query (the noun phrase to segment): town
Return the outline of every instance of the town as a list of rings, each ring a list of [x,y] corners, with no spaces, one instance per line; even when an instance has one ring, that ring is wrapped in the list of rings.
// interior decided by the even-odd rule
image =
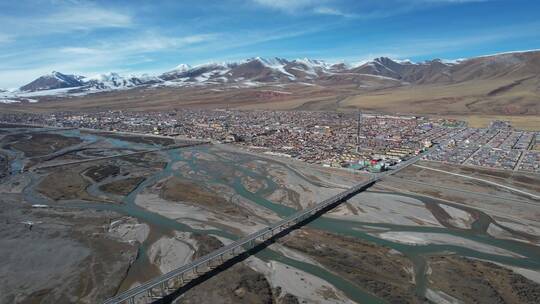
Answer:
[[[515,130],[507,122],[495,121],[487,128],[470,128],[463,122],[450,119],[436,119],[425,117],[359,113],[288,111],[265,111],[184,109],[161,112],[138,112],[112,111],[89,113],[59,112],[51,114],[2,114],[0,118],[2,122],[57,127],[97,129],[114,132],[130,132],[232,143],[250,151],[297,159],[306,162],[331,167],[340,167],[377,172],[386,169],[419,153],[435,144],[439,144],[434,153],[424,156],[425,160],[495,169],[533,172],[540,173],[540,132]]]

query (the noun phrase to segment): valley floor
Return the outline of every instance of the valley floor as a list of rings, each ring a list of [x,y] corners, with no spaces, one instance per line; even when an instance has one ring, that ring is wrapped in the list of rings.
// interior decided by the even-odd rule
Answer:
[[[244,153],[232,147],[206,146],[158,151],[135,157],[125,156],[51,168],[42,166],[151,149],[169,144],[132,136],[115,137],[105,133],[62,130],[38,133],[19,128],[2,128],[0,134],[0,152],[7,161],[0,184],[0,245],[7,250],[0,251],[0,303],[49,303],[68,302],[95,303],[180,266],[305,207],[312,205],[366,179],[367,175]],[[293,232],[267,248],[187,291],[176,300],[181,303],[536,303],[540,300],[540,200],[480,181],[473,181],[413,166],[392,177],[385,179],[306,226]],[[477,172],[469,168],[446,168],[425,161],[419,165],[458,172],[539,194],[540,176],[515,174],[502,176],[488,170]],[[54,138],[55,145],[42,144],[41,137]]]

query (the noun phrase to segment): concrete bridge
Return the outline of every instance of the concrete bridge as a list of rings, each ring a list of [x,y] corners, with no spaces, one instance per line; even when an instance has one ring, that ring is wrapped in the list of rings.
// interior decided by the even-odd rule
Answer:
[[[240,239],[194,261],[168,273],[164,274],[105,301],[105,304],[166,302],[163,300],[172,293],[179,295],[177,291],[191,282],[209,273],[216,268],[237,257],[247,254],[256,247],[269,240],[278,238],[286,234],[294,228],[302,226],[306,223],[332,209],[336,206],[368,188],[386,176],[396,173],[417,161],[423,156],[432,152],[433,148],[427,152],[403,162],[394,170],[375,175],[369,179],[350,188],[307,209],[300,210],[292,215],[254,233]]]

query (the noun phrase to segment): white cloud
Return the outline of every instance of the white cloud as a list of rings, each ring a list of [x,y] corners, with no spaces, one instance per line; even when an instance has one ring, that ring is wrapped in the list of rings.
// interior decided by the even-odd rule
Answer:
[[[326,0],[252,0],[256,3],[263,6],[291,13],[308,8],[312,8],[316,6],[319,6],[330,1]]]
[[[111,28],[129,28],[134,26],[133,18],[129,14],[123,13],[110,9],[106,9],[96,6],[78,5],[67,7],[63,6],[43,13],[38,16],[14,16],[8,15],[0,17],[0,28],[5,29],[9,29],[11,38],[26,37],[33,37],[54,34],[70,33],[76,31],[90,31],[98,29]],[[2,37],[0,33],[0,42],[2,42]]]
[[[411,39],[403,39],[381,42],[375,47],[370,47],[368,51],[364,48],[349,49],[351,55],[344,58],[327,57],[325,59],[333,61],[340,59],[352,62],[364,62],[380,56],[389,57],[395,59],[406,59],[412,57],[424,57],[433,58],[434,54],[470,49],[472,47],[498,42],[502,42],[511,39],[525,38],[537,35],[536,27],[540,26],[538,22],[505,27],[493,28],[488,31],[484,30],[472,32],[468,34],[442,37],[431,37]],[[337,48],[326,50],[330,52],[338,52],[342,49]],[[361,55],[354,55],[355,53]]]
[[[54,13],[36,21],[43,24],[55,27],[59,29],[64,28],[67,30],[80,29],[109,28],[116,27],[128,27],[132,25],[132,19],[129,15],[97,7],[92,7],[78,6],[76,7],[68,8],[58,12]]]
[[[438,5],[446,5],[494,1],[492,0],[399,0],[373,1],[376,8],[367,9],[361,12],[357,12],[345,10],[348,6],[343,6],[344,2],[335,0],[250,0],[258,5],[290,14],[309,14],[328,15],[346,17],[351,17],[367,19],[382,18],[401,14],[431,6]],[[369,4],[369,1],[364,1],[364,4]]]
[[[15,87],[20,86],[42,75],[55,70],[66,73],[89,75],[108,71],[125,72],[127,67],[151,61],[161,51],[169,51],[180,50],[217,40],[218,34],[202,34],[177,37],[162,36],[153,32],[145,32],[132,39],[110,40],[79,46],[67,46],[59,48],[47,48],[38,50],[26,50],[22,52],[16,52],[9,54],[1,54],[0,58],[5,57],[0,62],[0,78],[2,87]]]
[[[60,48],[60,52],[67,54],[82,55],[91,55],[95,54],[99,52],[98,50],[92,48],[80,47],[66,47],[61,49]]]
[[[480,2],[487,2],[491,0],[416,0],[421,2],[440,3],[463,3]]]
[[[313,9],[313,12],[317,14],[326,15],[338,16],[347,17],[352,17],[355,15],[345,13],[338,9],[324,6],[320,6],[322,7],[317,7]]]
[[[336,2],[333,0],[251,0],[259,5],[273,9],[282,11],[288,13],[304,13],[322,15],[326,15],[346,17],[353,17],[356,15],[346,13],[339,9],[328,5],[332,2]]]
[[[0,44],[5,44],[10,42],[13,41],[13,38],[9,35],[1,33],[0,34]]]
[[[143,33],[140,37],[130,40],[114,41],[100,44],[98,48],[92,48],[93,51],[100,50],[98,51],[107,52],[122,53],[127,55],[134,54],[153,52],[164,50],[173,50],[214,40],[219,36],[216,34],[203,34],[189,35],[181,37],[174,37],[164,36],[151,32]],[[90,51],[90,49],[83,48],[81,51]],[[75,51],[79,51],[76,47]]]

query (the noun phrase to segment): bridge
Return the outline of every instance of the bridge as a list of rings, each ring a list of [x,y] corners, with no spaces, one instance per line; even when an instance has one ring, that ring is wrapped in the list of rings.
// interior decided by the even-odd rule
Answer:
[[[173,292],[234,258],[246,253],[270,239],[282,236],[291,228],[300,226],[312,219],[317,217],[332,209],[356,194],[365,190],[386,176],[397,173],[417,161],[423,156],[432,152],[433,147],[428,151],[401,163],[393,170],[378,174],[371,177],[366,181],[362,182],[309,208],[301,210],[269,226],[236,241],[170,272],[157,277],[136,287],[119,294],[105,301],[104,304],[137,303],[147,303],[163,299]]]

